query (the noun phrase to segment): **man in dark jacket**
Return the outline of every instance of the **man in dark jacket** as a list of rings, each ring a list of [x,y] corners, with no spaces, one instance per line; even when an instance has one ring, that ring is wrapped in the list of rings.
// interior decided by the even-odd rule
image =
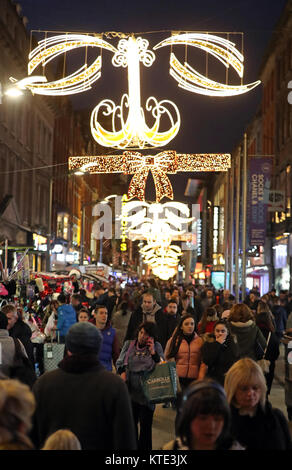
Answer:
[[[138,309],[133,312],[130,318],[128,326],[126,335],[124,341],[135,339],[136,332],[140,324],[145,321],[151,321],[156,324],[157,328],[158,336],[158,341],[164,349],[166,345],[168,333],[168,329],[167,320],[165,315],[161,307],[156,302],[152,294],[150,293],[144,293],[143,296],[142,305]]]
[[[167,305],[165,314],[167,321],[168,329],[167,340],[171,337],[181,317],[180,316],[177,312],[178,308],[177,303],[175,300],[170,300]]]
[[[24,347],[28,357],[32,365],[34,365],[33,345],[31,339],[32,331],[28,325],[23,321],[14,304],[7,304],[2,308],[2,312],[6,315],[8,322],[7,331],[8,329],[10,337],[16,338],[20,340]]]
[[[109,451],[130,450],[136,450],[136,439],[130,399],[126,385],[120,377],[105,370],[98,360],[102,339],[100,331],[94,326],[87,322],[80,322],[72,326],[66,336],[66,345],[68,354],[59,365],[59,368],[41,376],[34,385],[33,390],[36,400],[36,406],[31,437],[36,447],[40,449],[47,437],[59,429],[69,429],[77,436],[81,444],[82,450],[105,450]]]

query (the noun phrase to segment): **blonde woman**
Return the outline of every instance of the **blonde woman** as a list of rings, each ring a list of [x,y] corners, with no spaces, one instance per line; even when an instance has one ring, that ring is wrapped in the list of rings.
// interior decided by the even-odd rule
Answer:
[[[266,400],[266,383],[264,375],[261,368],[256,362],[249,358],[243,358],[236,362],[229,370],[226,375],[224,387],[231,410],[232,419],[231,432],[235,439],[248,450],[287,450],[292,448],[289,428],[287,420],[281,411],[276,408],[272,408],[271,404]]]
[[[51,435],[47,438],[43,447],[42,450],[82,450],[81,445],[79,440],[75,434],[69,430],[65,429],[60,429]]]
[[[21,383],[17,380],[0,380],[0,450],[32,450],[33,446],[27,435],[31,427],[31,419],[35,409],[35,400],[33,395],[28,386]]]

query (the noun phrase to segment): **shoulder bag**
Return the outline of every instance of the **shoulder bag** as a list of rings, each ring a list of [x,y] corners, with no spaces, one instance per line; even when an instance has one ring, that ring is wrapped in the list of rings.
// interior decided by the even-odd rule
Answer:
[[[264,374],[266,374],[269,372],[270,362],[269,360],[265,359],[266,354],[267,350],[271,335],[271,332],[269,332],[269,333],[266,345],[262,359],[258,360],[257,362],[261,368]]]

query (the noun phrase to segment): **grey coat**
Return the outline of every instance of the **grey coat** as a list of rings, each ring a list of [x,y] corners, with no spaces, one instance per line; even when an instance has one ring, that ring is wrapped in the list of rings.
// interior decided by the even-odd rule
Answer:
[[[13,338],[9,336],[8,330],[4,329],[0,329],[0,372],[8,377],[10,373],[10,367],[13,365],[15,352],[15,347]],[[27,355],[24,347],[20,340],[18,340],[20,343],[21,349],[24,356],[27,357]]]

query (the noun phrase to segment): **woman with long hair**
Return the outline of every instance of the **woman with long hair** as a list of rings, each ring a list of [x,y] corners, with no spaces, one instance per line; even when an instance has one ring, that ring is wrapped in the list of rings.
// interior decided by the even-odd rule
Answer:
[[[226,373],[233,364],[233,363],[237,361],[239,357],[238,345],[234,341],[227,322],[223,320],[218,320],[215,325],[213,333],[206,334],[204,338],[205,341],[202,347],[202,360],[208,366],[207,376],[219,382],[223,386]]]
[[[182,390],[186,387],[194,380],[204,378],[207,368],[205,364],[202,361],[201,349],[204,341],[195,333],[195,321],[192,315],[185,315],[180,320],[172,336],[167,342],[165,350],[165,356],[167,360],[175,359],[177,372]]]
[[[233,436],[244,446],[249,450],[291,450],[291,438],[288,423],[284,415],[279,409],[273,408],[271,404],[266,400],[266,381],[262,370],[258,364],[251,359],[246,357],[236,362],[229,370],[226,375],[224,387],[231,410],[232,420],[231,431]]]
[[[213,332],[213,329],[215,324],[219,319],[219,317],[216,308],[213,306],[209,307],[207,307],[203,314],[201,319],[198,325],[198,333],[201,335],[205,333],[209,333]]]

